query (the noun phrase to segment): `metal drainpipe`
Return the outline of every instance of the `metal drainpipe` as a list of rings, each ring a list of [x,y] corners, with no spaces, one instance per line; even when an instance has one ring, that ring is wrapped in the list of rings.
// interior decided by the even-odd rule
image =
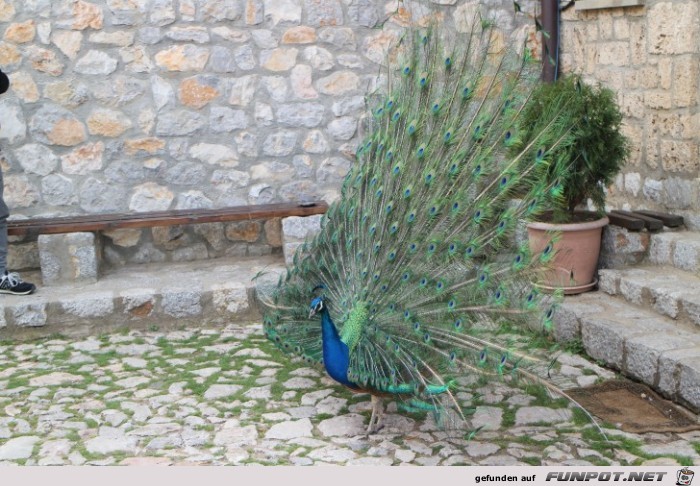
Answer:
[[[542,59],[543,67],[541,79],[546,82],[554,82],[557,78],[559,43],[559,0],[541,0],[542,10],[542,27],[544,32],[548,33],[549,37],[543,35]],[[550,61],[553,60],[554,64]]]

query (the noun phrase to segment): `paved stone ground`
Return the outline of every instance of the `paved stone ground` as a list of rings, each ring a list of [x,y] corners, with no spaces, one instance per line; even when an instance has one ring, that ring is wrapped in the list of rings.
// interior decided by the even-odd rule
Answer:
[[[539,392],[529,393],[497,383],[477,388],[480,398],[464,393],[459,399],[472,400],[476,407],[472,426],[485,426],[473,440],[465,440],[463,432],[438,430],[430,416],[401,416],[390,406],[385,428],[369,437],[363,432],[369,416],[369,396],[349,393],[326,378],[322,371],[293,362],[281,354],[263,337],[259,324],[193,331],[147,332],[133,331],[78,340],[59,337],[22,344],[0,344],[0,465],[221,464],[283,464],[470,465],[565,464],[569,465],[688,464],[700,462],[700,433],[634,435],[606,428],[610,441],[604,442],[594,426],[579,412],[562,400],[553,401]],[[575,355],[562,354],[560,373],[573,383],[586,385],[613,374]]]

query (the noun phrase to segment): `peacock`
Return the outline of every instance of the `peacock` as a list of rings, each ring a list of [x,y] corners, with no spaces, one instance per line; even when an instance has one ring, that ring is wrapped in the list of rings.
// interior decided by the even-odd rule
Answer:
[[[512,332],[551,327],[559,298],[539,290],[536,279],[552,260],[555,239],[537,254],[514,236],[518,227],[560,201],[561,186],[557,179],[556,148],[567,142],[572,122],[563,115],[562,106],[548,107],[526,141],[517,125],[535,82],[535,63],[527,51],[494,46],[493,24],[477,19],[470,33],[450,39],[437,25],[409,28],[401,38],[393,62],[388,62],[384,84],[368,97],[366,133],[357,150],[356,161],[344,180],[338,200],[331,205],[322,220],[320,233],[297,250],[293,265],[268,292],[262,292],[265,335],[286,353],[323,366],[331,379],[355,392],[371,394],[372,411],[367,432],[381,428],[384,398],[395,400],[402,411],[434,414],[438,422],[467,422],[468,411],[455,396],[468,376],[517,382],[541,382],[530,366],[549,365],[520,351],[497,333],[506,326]]]

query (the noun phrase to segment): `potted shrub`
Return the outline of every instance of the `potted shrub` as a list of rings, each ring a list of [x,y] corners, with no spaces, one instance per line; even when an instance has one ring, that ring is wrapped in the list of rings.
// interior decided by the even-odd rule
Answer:
[[[538,123],[544,111],[563,108],[563,116],[573,125],[568,137],[548,153],[550,164],[550,176],[558,180],[561,195],[552,210],[539,217],[538,221],[528,224],[528,234],[532,250],[539,253],[551,239],[552,231],[559,236],[555,244],[556,254],[552,269],[539,284],[546,289],[564,288],[566,294],[585,292],[594,287],[597,282],[594,278],[600,250],[602,228],[609,223],[604,211],[606,189],[621,169],[629,154],[628,140],[620,132],[622,117],[613,92],[605,87],[587,85],[577,76],[568,76],[550,84],[543,84],[537,88],[522,114],[521,128],[524,140],[531,139],[539,128]],[[590,199],[596,211],[578,210]]]

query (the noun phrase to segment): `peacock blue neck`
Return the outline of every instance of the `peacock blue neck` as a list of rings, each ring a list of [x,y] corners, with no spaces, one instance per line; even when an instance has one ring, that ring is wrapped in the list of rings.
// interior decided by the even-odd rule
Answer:
[[[327,309],[325,307],[321,313],[322,329],[323,359],[325,368],[329,375],[336,381],[346,386],[353,388],[357,388],[356,384],[347,379],[347,374],[350,360],[348,347],[341,339]]]

